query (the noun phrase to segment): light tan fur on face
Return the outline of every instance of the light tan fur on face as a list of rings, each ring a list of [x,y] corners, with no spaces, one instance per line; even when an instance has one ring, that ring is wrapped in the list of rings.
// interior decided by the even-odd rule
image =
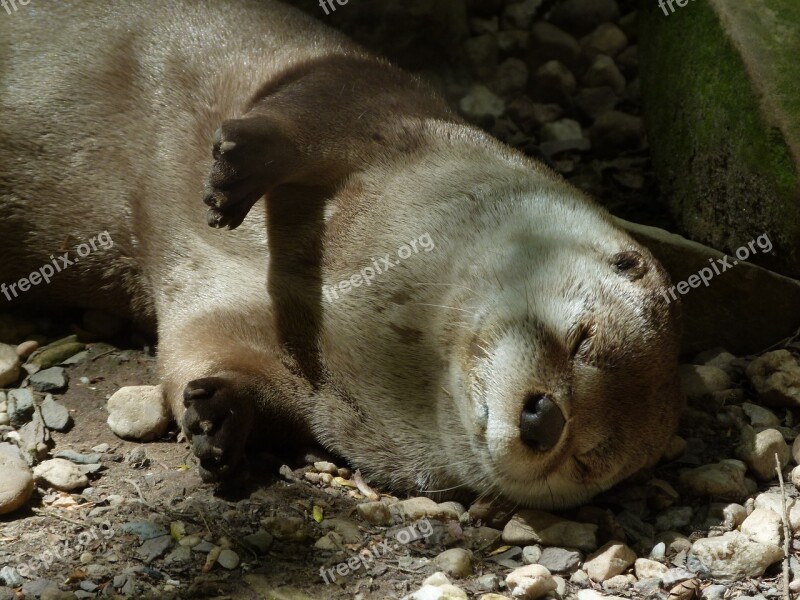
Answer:
[[[611,224],[608,216],[552,172],[461,122],[427,86],[379,61],[300,14],[269,0],[232,2],[186,1],[158,4],[86,1],[75,5],[49,4],[0,22],[0,281],[13,281],[49,259],[65,239],[76,243],[108,230],[116,243],[109,253],[99,253],[24,298],[25,303],[95,306],[158,322],[160,368],[167,401],[178,419],[183,413],[182,391],[190,381],[213,376],[232,377],[255,407],[254,438],[277,445],[312,435],[377,481],[403,491],[497,493],[532,506],[563,506],[578,503],[658,458],[675,427],[682,400],[676,377],[678,325],[677,305],[667,306],[660,292],[668,280],[649,252]],[[275,119],[296,147],[285,155],[287,174],[234,232],[209,230],[202,202],[203,183],[212,167],[211,140],[220,123],[245,115]],[[517,434],[523,399],[533,391],[551,394],[568,420],[564,435],[552,452],[536,453],[523,446]],[[436,248],[414,254],[377,279],[329,303],[322,299],[322,285],[334,286],[425,233]],[[620,253],[639,253],[642,264],[622,272],[613,264]],[[588,331],[593,334],[574,356],[574,344]]]

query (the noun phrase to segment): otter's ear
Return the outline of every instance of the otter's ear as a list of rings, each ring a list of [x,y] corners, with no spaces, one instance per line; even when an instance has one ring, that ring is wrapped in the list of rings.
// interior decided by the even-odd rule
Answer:
[[[400,152],[413,152],[424,140],[420,125],[424,119],[458,120],[442,100],[420,81],[398,69],[375,59],[339,55],[310,61],[292,68],[263,87],[256,95],[244,117],[224,122],[213,138],[214,164],[205,189],[205,203],[209,206],[208,221],[210,226],[234,229],[240,225],[254,204],[278,186],[286,184],[332,187],[367,164]]]

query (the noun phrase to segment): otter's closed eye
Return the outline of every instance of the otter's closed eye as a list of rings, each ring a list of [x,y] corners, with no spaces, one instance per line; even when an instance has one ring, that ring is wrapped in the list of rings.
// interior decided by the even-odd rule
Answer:
[[[616,254],[612,257],[611,264],[615,271],[629,279],[634,281],[642,277],[648,271],[648,265],[641,253],[634,251],[625,251]]]
[[[597,326],[593,323],[581,323],[576,327],[574,332],[570,337],[571,341],[572,339],[570,357],[573,361],[576,358],[584,356],[588,351],[591,344],[591,340],[595,333]]]

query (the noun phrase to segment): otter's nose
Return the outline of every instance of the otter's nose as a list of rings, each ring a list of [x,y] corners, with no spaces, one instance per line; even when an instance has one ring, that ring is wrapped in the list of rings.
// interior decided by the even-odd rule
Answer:
[[[558,442],[561,437],[565,424],[564,416],[558,405],[547,396],[542,394],[529,395],[522,412],[520,420],[520,433],[522,441],[533,450],[544,452],[553,448]]]

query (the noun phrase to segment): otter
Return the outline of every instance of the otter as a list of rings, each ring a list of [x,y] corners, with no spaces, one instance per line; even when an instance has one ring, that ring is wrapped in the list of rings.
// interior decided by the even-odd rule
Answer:
[[[663,300],[670,278],[650,252],[618,227],[606,212],[552,171],[466,123],[426,84],[295,10],[270,0],[181,0],[155,5],[134,1],[85,0],[79,3],[32,3],[0,21],[0,282],[17,281],[71,247],[105,233],[114,247],[97,248],[8,303],[99,308],[129,315],[141,323],[157,321],[159,370],[165,402],[189,438],[204,480],[229,478],[253,446],[276,448],[313,439],[362,470],[369,480],[399,492],[495,494],[532,507],[553,508],[578,504],[660,458],[676,428],[683,401],[677,371],[680,330],[679,305]]]

